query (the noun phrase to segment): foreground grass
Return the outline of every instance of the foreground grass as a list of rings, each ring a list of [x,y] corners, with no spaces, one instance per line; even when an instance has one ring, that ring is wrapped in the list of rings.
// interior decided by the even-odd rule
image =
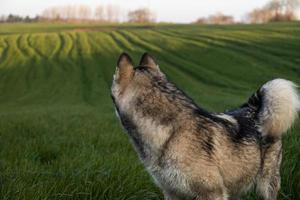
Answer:
[[[157,26],[124,26],[120,27],[88,25],[51,25],[33,24],[29,26],[21,24],[13,25],[5,24],[0,26],[0,195],[1,199],[161,199],[162,195],[154,185],[137,158],[136,154],[114,115],[109,89],[117,58],[122,51],[128,51],[137,61],[144,51],[148,51],[156,56],[163,71],[167,73],[170,79],[194,98],[200,105],[209,110],[220,111],[240,105],[262,84],[267,80],[278,77],[286,78],[300,84],[300,23],[275,24],[252,26],[205,26],[179,25]],[[282,169],[282,189],[279,198],[289,200],[300,198],[300,137],[299,133],[300,127],[299,122],[284,139],[284,159]],[[246,199],[256,199],[252,194]]]

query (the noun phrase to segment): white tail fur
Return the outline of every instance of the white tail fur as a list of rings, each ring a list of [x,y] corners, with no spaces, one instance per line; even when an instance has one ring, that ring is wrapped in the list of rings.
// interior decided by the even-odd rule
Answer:
[[[263,136],[267,136],[278,137],[282,136],[292,125],[297,117],[297,113],[300,109],[300,102],[298,94],[296,89],[296,85],[292,82],[287,80],[281,79],[275,79],[268,82],[262,86],[259,92],[262,96],[262,105],[261,109],[259,113],[259,120],[261,129]]]

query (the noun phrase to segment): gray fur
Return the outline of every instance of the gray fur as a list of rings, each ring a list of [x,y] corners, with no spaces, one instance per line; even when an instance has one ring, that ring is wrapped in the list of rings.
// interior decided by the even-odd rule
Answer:
[[[138,67],[134,67],[130,57],[126,54],[121,54],[112,86],[112,96],[117,111],[123,126],[127,131],[129,136],[143,163],[158,185],[163,191],[166,199],[179,200],[190,199],[213,200],[238,199],[256,183],[259,193],[266,200],[276,199],[280,184],[280,168],[282,148],[280,136],[261,132],[261,111],[264,107],[264,94],[259,91],[249,99],[248,103],[237,109],[228,111],[224,113],[210,113],[197,106],[189,97],[166,78],[159,68],[154,59],[148,54],[144,54]],[[262,118],[266,121],[266,114],[264,113]],[[269,88],[264,87],[264,93]],[[272,109],[269,105],[268,110]]]

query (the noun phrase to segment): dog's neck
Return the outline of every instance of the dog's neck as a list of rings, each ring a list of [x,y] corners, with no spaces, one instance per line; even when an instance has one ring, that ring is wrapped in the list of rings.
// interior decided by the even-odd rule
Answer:
[[[198,108],[196,104],[181,91],[176,88],[172,83],[165,83],[160,85],[155,85],[151,90],[143,91],[138,91],[131,88],[130,93],[124,93],[116,99],[115,104],[122,124],[127,131],[135,146],[142,160],[152,160],[160,154],[165,144],[171,136],[173,134],[181,127],[187,127],[182,123],[186,123],[191,120],[195,120],[194,113]]]
[[[143,112],[138,111],[134,111],[131,113],[126,113],[119,110],[118,113],[123,126],[128,133],[141,159],[145,162],[153,162],[159,156],[161,149],[172,133],[172,127],[168,125],[163,125],[158,122],[150,117],[143,114]]]
[[[162,149],[164,145],[169,138],[173,134],[175,127],[171,121],[176,119],[176,115],[167,114],[163,112],[160,108],[156,108],[160,112],[156,112],[153,104],[151,105],[146,102],[139,102],[139,100],[133,102],[129,98],[131,97],[124,97],[128,99],[126,100],[124,99],[119,102],[115,102],[116,109],[120,119],[123,126],[126,130],[136,149],[141,159],[145,164],[155,162],[160,155]]]

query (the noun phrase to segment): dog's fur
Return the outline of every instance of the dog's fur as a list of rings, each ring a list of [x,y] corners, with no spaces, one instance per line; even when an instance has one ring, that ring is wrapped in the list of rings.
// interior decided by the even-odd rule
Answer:
[[[242,194],[246,192],[255,184],[258,192],[265,200],[275,200],[280,186],[280,168],[282,153],[282,146],[281,137],[291,126],[297,116],[297,112],[300,107],[299,100],[294,83],[283,79],[276,79],[266,83],[243,105],[239,108],[222,113],[210,113],[197,106],[189,97],[172,83],[168,81],[166,77],[161,71],[153,58],[149,54],[144,54],[139,65],[134,68],[131,58],[124,52],[119,58],[112,86],[112,96],[117,112],[122,124],[127,131],[143,163],[158,185],[164,191],[165,199],[176,200],[182,199],[212,200],[239,199]]]

